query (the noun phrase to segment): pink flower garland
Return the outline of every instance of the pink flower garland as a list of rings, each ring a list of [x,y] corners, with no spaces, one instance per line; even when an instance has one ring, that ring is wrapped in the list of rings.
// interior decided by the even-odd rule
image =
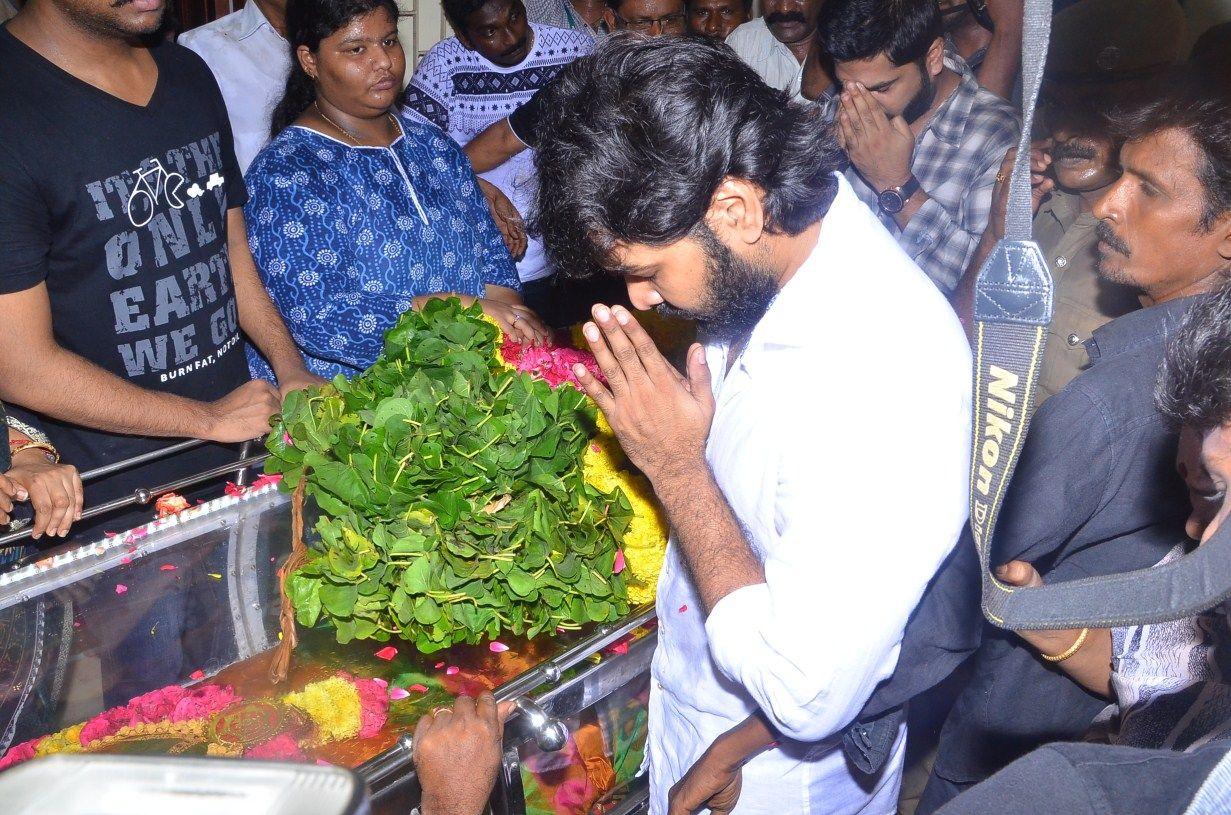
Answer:
[[[228,686],[211,684],[189,688],[173,685],[135,697],[126,705],[107,710],[90,719],[81,727],[78,739],[83,749],[98,740],[115,734],[125,727],[164,722],[180,722],[204,719],[243,700]],[[339,676],[354,685],[360,701],[360,738],[370,738],[379,733],[387,721],[389,704],[388,692],[380,681],[355,677],[340,671]],[[249,748],[243,753],[248,758],[307,761],[293,734],[283,733],[264,743]],[[0,770],[35,757],[38,746],[47,736],[41,736],[13,746],[0,759]]]
[[[542,346],[521,345],[505,334],[500,349],[500,355],[505,362],[520,372],[528,373],[547,382],[554,388],[566,383],[580,387],[572,369],[573,365],[580,363],[593,375],[601,381],[605,381],[592,354],[571,347],[554,345]]]
[[[345,672],[340,671],[336,674],[354,685],[358,693],[361,707],[360,716],[361,720],[359,738],[369,738],[379,733],[386,723],[389,704],[388,690],[375,680],[355,677]]]

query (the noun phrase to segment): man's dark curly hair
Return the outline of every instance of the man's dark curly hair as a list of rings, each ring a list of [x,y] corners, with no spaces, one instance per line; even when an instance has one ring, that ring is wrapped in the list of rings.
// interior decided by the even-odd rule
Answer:
[[[1174,427],[1187,426],[1203,432],[1231,421],[1231,285],[1224,284],[1219,290],[1195,303],[1168,342],[1155,393],[1156,406]]]
[[[567,66],[544,92],[544,117],[536,132],[537,202],[531,220],[558,272],[583,277],[599,271],[621,272],[611,253],[617,244],[671,245],[701,226],[718,185],[728,176],[745,180],[762,189],[768,230],[795,235],[824,217],[836,193],[841,154],[817,107],[788,102],[787,94],[772,89],[725,44],[696,36],[654,38],[620,33],[609,38],[596,52]]]

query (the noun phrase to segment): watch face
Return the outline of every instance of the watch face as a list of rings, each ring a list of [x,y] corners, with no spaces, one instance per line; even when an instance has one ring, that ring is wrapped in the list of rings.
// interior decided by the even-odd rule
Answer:
[[[902,195],[895,189],[891,189],[883,192],[878,197],[878,206],[885,212],[889,214],[895,214],[899,212],[903,209],[905,202]]]

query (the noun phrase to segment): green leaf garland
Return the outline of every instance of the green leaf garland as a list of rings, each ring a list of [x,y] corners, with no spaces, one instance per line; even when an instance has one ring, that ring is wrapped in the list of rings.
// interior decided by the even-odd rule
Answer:
[[[612,621],[629,612],[623,577],[612,573],[616,547],[632,516],[626,501],[585,484],[581,469],[582,451],[595,430],[593,405],[570,384],[553,389],[546,382],[507,369],[498,358],[499,329],[477,308],[453,299],[429,301],[421,311],[406,313],[386,335],[383,356],[360,376],[288,396],[266,445],[271,453],[265,471],[283,474],[282,487],[289,491],[306,478],[306,492],[322,511],[308,563],[289,578],[288,589],[299,624],[313,626],[325,620],[336,629],[338,641],[406,639],[425,653],[510,633],[532,637],[593,621]]]

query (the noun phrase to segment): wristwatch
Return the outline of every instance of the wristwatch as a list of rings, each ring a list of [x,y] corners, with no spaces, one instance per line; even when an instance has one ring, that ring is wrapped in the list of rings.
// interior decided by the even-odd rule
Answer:
[[[912,173],[908,180],[900,186],[880,192],[877,199],[879,208],[886,213],[892,215],[899,213],[913,194],[920,189],[920,183]]]

